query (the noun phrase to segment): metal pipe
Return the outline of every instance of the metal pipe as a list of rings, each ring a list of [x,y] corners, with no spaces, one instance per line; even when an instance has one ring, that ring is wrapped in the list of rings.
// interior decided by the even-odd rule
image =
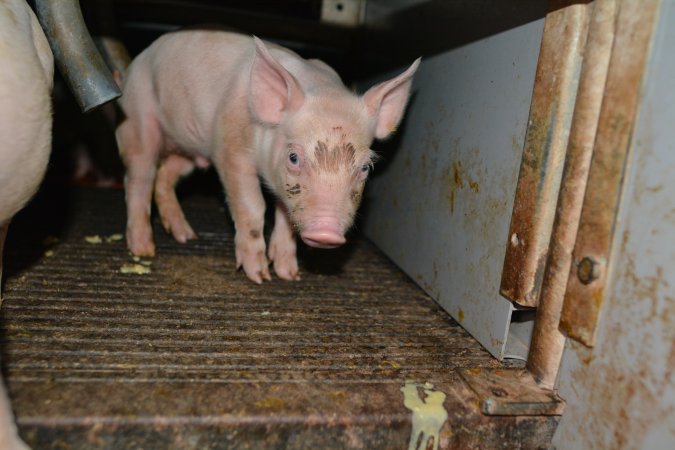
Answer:
[[[58,67],[83,112],[89,111],[120,96],[121,93],[113,79],[112,75],[95,46],[87,29],[77,0],[36,0],[36,13],[47,37]]]
[[[570,132],[566,159],[548,256],[527,364],[527,368],[540,386],[553,389],[563,352],[565,337],[558,329],[572,258],[598,125],[614,34],[614,26],[617,6],[615,0],[595,0],[580,77],[579,86]]]

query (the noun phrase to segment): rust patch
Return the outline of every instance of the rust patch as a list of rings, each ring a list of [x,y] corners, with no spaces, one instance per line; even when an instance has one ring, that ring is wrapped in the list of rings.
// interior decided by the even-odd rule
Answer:
[[[570,387],[574,393],[577,401],[570,401],[569,417],[573,419],[562,433],[577,433],[582,430],[580,446],[584,448],[636,448],[644,445],[643,439],[649,432],[669,418],[669,404],[663,400],[669,386],[668,379],[659,368],[662,360],[667,361],[663,369],[670,374],[675,367],[675,347],[673,339],[675,303],[666,295],[670,288],[660,266],[655,267],[656,276],[638,276],[632,255],[623,246],[621,250],[623,265],[617,284],[623,288],[612,299],[612,306],[603,320],[603,336],[596,349],[587,348],[572,342],[574,351],[579,363],[572,366]],[[647,351],[643,347],[646,342],[671,342],[670,349],[661,352]],[[601,427],[609,432],[605,434],[593,432]],[[581,416],[594,418],[590,424]]]
[[[461,161],[454,161],[451,166],[443,175],[443,184],[444,188],[447,192],[447,198],[450,208],[450,212],[454,213],[456,195],[458,190],[464,189],[467,185],[472,192],[478,193],[480,189],[479,183],[467,175],[462,165]]]
[[[456,161],[458,162],[453,162],[453,175],[454,185],[455,187],[460,189],[464,187],[464,182],[462,178],[462,166],[461,161]]]

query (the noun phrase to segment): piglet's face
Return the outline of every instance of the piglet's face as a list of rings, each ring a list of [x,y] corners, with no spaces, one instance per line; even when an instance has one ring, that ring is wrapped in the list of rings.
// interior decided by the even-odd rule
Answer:
[[[276,61],[263,42],[255,38],[256,53],[251,72],[249,91],[249,105],[251,112],[258,121],[275,129],[277,134],[271,159],[272,167],[266,174],[267,182],[283,202],[294,227],[305,243],[313,247],[332,248],[345,243],[345,234],[353,222],[373,159],[370,146],[374,138],[384,139],[395,130],[402,117],[408,98],[412,77],[418,66],[418,59],[404,73],[373,87],[360,97],[348,91],[343,85],[328,81],[325,87],[315,88],[309,93],[303,92],[303,83]]]
[[[373,154],[367,145],[357,140],[351,140],[343,127],[335,126],[322,137],[314,139],[305,139],[291,140],[285,150],[285,174],[282,193],[278,193],[285,205],[292,223],[298,233],[305,243],[313,247],[328,248],[339,246],[345,242],[344,235],[352,224],[361,200],[363,189],[373,161]]]

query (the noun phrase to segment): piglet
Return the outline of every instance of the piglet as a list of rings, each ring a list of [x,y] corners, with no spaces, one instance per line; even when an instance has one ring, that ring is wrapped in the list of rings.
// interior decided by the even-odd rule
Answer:
[[[50,94],[53,81],[53,57],[47,41],[33,13],[24,0],[5,0],[0,3],[0,56],[2,67],[0,71],[0,284],[2,277],[2,251],[9,223],[14,214],[24,206],[37,190],[46,170],[51,144],[52,111]],[[13,450],[28,448],[18,436],[9,402],[0,379],[0,449]]]
[[[213,164],[225,188],[227,202],[235,224],[236,263],[256,284],[270,279],[268,257],[273,263],[277,277],[288,280],[299,280],[295,233],[310,247],[333,248],[345,243],[345,233],[352,224],[374,156],[369,148],[374,138],[383,139],[393,132],[402,118],[409,94],[412,77],[419,64],[418,59],[403,73],[370,89],[361,97],[346,88],[335,71],[319,60],[305,60],[288,49],[247,36],[219,30],[193,30],[165,34],[135,58],[124,77],[121,105],[126,118],[117,129],[117,142],[126,167],[127,243],[131,253],[140,256],[154,256],[155,250],[149,216],[153,192],[163,226],[180,243],[197,237],[184,217],[174,191],[177,181],[195,168]],[[258,177],[278,198],[274,226],[267,253],[263,232],[265,205]]]

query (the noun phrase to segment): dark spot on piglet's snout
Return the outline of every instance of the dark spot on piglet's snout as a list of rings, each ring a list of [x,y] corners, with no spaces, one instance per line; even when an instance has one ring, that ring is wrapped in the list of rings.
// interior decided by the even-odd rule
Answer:
[[[255,239],[259,238],[261,236],[261,232],[259,230],[253,229],[251,230],[250,231],[250,236]]]

